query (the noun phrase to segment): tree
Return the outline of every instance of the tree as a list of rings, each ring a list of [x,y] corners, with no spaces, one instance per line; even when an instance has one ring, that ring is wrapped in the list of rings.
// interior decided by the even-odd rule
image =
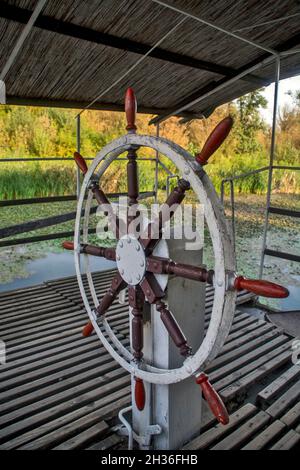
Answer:
[[[293,100],[297,108],[300,108],[300,90],[296,90],[296,91],[289,90],[286,94],[290,96]]]
[[[238,139],[236,149],[237,153],[249,153],[254,152],[260,149],[260,145],[256,139],[257,133],[260,130],[265,130],[265,124],[259,112],[260,108],[266,108],[268,103],[265,97],[262,95],[261,90],[256,90],[237,99],[237,108],[238,120],[237,131]]]

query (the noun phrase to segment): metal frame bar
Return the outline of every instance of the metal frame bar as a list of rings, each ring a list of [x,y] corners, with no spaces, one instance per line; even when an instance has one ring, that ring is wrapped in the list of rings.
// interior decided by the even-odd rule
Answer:
[[[270,170],[270,166],[266,166],[261,168],[228,178],[223,179],[221,183],[220,197],[222,204],[224,204],[225,190],[225,184],[229,182],[230,186],[231,210],[231,221],[233,233],[233,241],[235,245],[235,222],[234,199],[234,181],[248,177],[255,174]],[[296,211],[288,210],[269,206],[268,214],[272,213],[280,215],[284,215],[297,218],[300,217],[300,212]],[[273,165],[271,169],[296,171],[300,171],[300,167],[296,166]],[[275,256],[279,257],[282,252],[266,249],[265,247],[264,254],[268,254],[271,256]],[[287,254],[288,258],[284,259],[291,259],[292,256],[294,261],[298,261],[300,257],[295,255]],[[277,256],[270,253],[277,253]]]
[[[33,11],[29,19],[11,53],[4,66],[0,75],[0,80],[4,80],[10,70],[16,59],[26,39],[30,33],[39,15],[46,4],[47,0],[39,0]],[[7,6],[4,7],[7,8]]]
[[[277,55],[277,51],[273,49],[260,44],[256,42],[243,37],[235,33],[218,26],[216,24],[194,15],[181,9],[160,0],[152,0],[152,2],[160,5],[166,8],[174,11],[189,18],[199,22],[204,25],[209,26],[225,34],[255,47],[259,49],[274,55]]]
[[[261,256],[259,271],[259,277],[262,278],[263,273],[265,252],[267,240],[267,235],[269,219],[269,210],[271,198],[272,185],[273,169],[275,149],[276,139],[276,131],[278,104],[278,97],[280,77],[280,57],[276,57],[275,80],[274,96],[273,109],[273,114],[272,127],[271,142],[270,155],[269,166],[268,185],[266,203],[265,218],[262,243]]]
[[[74,158],[72,157],[34,157],[30,158],[0,158],[0,163],[3,162],[31,162],[35,161],[39,162],[44,161],[70,161],[74,162]],[[154,158],[140,157],[139,156],[139,161],[151,161],[155,162],[156,161]],[[123,157],[119,157],[115,160],[118,161],[127,161],[127,158]],[[90,161],[91,161],[95,158],[89,157],[85,157],[85,160]]]
[[[282,215],[296,218],[300,218],[300,211],[295,210],[291,210],[282,208],[279,208],[274,206],[270,206],[269,209],[269,213],[272,214]]]
[[[159,202],[158,201],[158,181],[159,163],[159,154],[158,149],[155,153],[155,188],[154,186],[155,194],[155,203]],[[160,136],[160,126],[159,122],[156,126],[156,137],[159,138]]]
[[[78,153],[82,152],[81,151],[81,116],[77,114],[76,121],[76,148]],[[78,166],[76,166],[76,190],[77,200],[79,200],[81,185],[81,172]]]
[[[24,223],[2,228],[0,230],[0,239],[7,238],[16,235],[33,231],[67,222],[76,218],[77,211],[71,212],[33,221],[26,222]],[[154,191],[148,191],[146,192],[141,192],[137,200],[142,200],[154,196]],[[114,193],[106,195],[111,198],[121,196],[126,194],[124,193]],[[95,214],[99,206],[96,206],[91,208],[90,212]]]
[[[1,241],[0,239],[0,248],[11,246],[15,246],[20,245],[33,243],[52,240],[66,238],[75,236],[73,231],[69,231],[67,232],[63,232],[46,235],[44,235],[22,238],[5,241]],[[90,234],[95,234],[96,232],[96,228],[92,228],[88,230]]]
[[[233,31],[234,33],[244,31],[262,27],[263,26],[267,26],[272,25],[272,24],[286,21],[289,19],[296,17],[300,15],[300,12],[294,14],[281,17],[270,20],[265,21],[260,23],[252,24],[254,25],[247,26],[237,29]]]
[[[58,202],[77,201],[77,195],[76,195],[57,196],[34,198],[23,199],[9,200],[0,201],[0,207],[7,207],[19,205],[25,205],[38,204],[42,203],[45,204]],[[123,193],[119,192],[120,193],[108,193],[108,198],[113,199],[119,197],[127,196],[127,193]],[[149,197],[155,195],[154,190],[153,192],[149,191],[141,192],[141,195],[149,194]]]
[[[266,255],[279,258],[281,259],[285,259],[291,261],[300,262],[300,256],[289,253],[278,251],[265,248],[265,255]]]
[[[93,43],[141,55],[145,55],[149,50],[150,46],[139,42],[90,29],[85,27],[60,20],[42,14],[36,21],[35,26],[44,30],[53,32],[77,39],[86,40]],[[171,63],[209,72],[228,77],[232,76],[235,72],[234,68],[221,65],[174,52],[159,48],[155,48],[148,56]],[[9,20],[25,23],[31,12],[28,10],[15,6],[5,4],[5,10],[0,12],[0,16]],[[259,77],[251,76],[243,78],[247,81],[259,84],[263,86],[265,81]]]
[[[274,60],[274,56],[269,56],[260,62],[253,65],[240,72],[232,78],[220,80],[219,82],[213,82],[205,86],[204,88],[197,92],[194,92],[192,96],[196,97],[190,100],[191,96],[184,99],[181,104],[166,113],[151,119],[149,122],[150,125],[153,124],[161,123],[171,117],[178,115],[189,108],[199,103],[210,96],[234,83],[239,80],[243,77],[263,66],[270,64]]]

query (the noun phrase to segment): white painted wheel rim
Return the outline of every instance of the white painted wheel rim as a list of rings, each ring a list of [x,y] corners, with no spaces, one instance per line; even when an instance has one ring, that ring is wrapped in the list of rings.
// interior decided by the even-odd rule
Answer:
[[[235,256],[226,223],[223,208],[213,186],[208,177],[190,154],[176,144],[163,138],[141,135],[129,134],[111,142],[98,153],[89,168],[83,182],[78,203],[74,239],[75,249],[74,253],[76,273],[82,298],[89,317],[99,338],[107,350],[118,363],[131,374],[151,383],[162,384],[169,384],[178,382],[185,379],[206,367],[216,356],[225,342],[231,326],[235,309],[236,291],[226,289],[226,271],[235,271]],[[96,321],[84,287],[80,267],[80,256],[84,256],[86,273],[90,290],[95,306],[99,304],[95,290],[89,264],[89,255],[80,255],[80,229],[83,228],[83,244],[88,242],[88,227],[91,204],[93,195],[89,190],[84,213],[83,224],[81,224],[81,213],[84,206],[85,197],[91,177],[100,164],[100,169],[96,174],[100,179],[110,164],[132,145],[149,147],[168,157],[176,166],[184,179],[188,180],[198,199],[204,206],[205,217],[212,241],[215,261],[215,293],[210,323],[204,339],[197,351],[190,357],[186,359],[180,368],[169,370],[157,368],[143,362],[140,367],[135,363],[132,353],[124,347],[114,334],[105,317],[100,328]]]

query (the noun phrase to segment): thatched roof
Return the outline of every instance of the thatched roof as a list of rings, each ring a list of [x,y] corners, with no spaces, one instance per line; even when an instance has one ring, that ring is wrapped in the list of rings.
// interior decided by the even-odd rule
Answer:
[[[180,20],[181,14],[147,0],[49,0],[6,77],[7,103],[82,107],[91,101],[117,79]],[[128,85],[133,86],[138,97],[139,111],[157,114],[165,114],[209,90],[253,64],[258,63],[270,54],[213,29],[192,19],[188,19],[127,77],[97,102],[94,108],[118,110],[123,108],[124,91]],[[279,51],[288,50],[300,44],[300,15],[300,2],[295,0],[189,0],[166,0],[166,2],[229,30],[234,31],[283,17],[289,18],[250,29],[245,29],[237,33],[262,45]],[[0,2],[0,72],[4,66],[23,28],[36,4],[36,0],[9,0]],[[217,106],[274,80],[274,62],[209,97],[182,113],[191,116],[209,112]],[[281,77],[287,77],[300,73],[300,53],[281,59]]]

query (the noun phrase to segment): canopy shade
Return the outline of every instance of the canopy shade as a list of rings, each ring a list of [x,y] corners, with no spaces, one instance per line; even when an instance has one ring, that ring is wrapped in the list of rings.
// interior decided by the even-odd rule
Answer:
[[[15,60],[5,79],[8,104],[17,104],[84,108],[118,79],[183,18],[182,14],[150,0],[64,0],[48,0]],[[189,17],[130,73],[92,105],[93,109],[123,110],[124,90],[129,86],[133,87],[138,97],[139,111],[164,116],[171,114],[183,105],[187,104],[247,69],[273,55],[267,51],[235,38]],[[200,1],[166,0],[168,4],[266,47],[279,52],[295,49],[300,43],[300,2],[295,0],[204,0]],[[275,62],[273,61],[184,110],[179,115],[189,118],[210,114],[214,108],[248,92],[272,82],[275,76]],[[4,68],[15,44],[36,5],[36,0],[0,1],[0,71]],[[281,58],[281,79],[300,73],[300,53]]]

